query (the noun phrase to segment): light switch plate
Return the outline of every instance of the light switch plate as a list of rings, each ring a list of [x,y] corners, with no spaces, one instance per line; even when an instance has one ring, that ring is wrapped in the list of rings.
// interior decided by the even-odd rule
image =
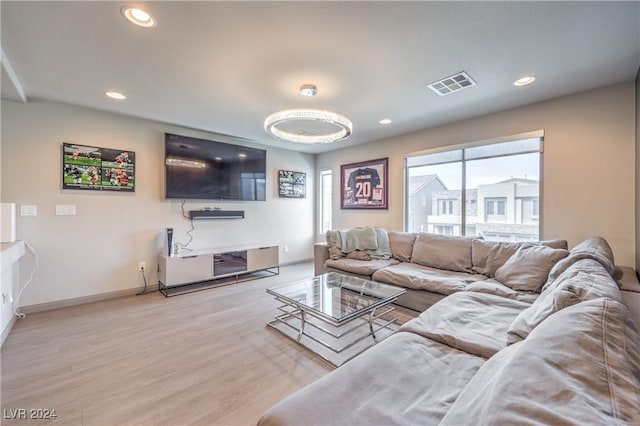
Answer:
[[[37,205],[21,205],[20,208],[20,215],[23,216],[37,216]]]
[[[76,215],[76,206],[74,205],[56,205],[56,215]]]

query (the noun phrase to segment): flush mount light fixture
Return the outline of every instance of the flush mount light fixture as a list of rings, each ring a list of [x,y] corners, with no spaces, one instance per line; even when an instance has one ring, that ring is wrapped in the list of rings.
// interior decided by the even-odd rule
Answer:
[[[330,143],[345,139],[352,134],[352,122],[342,114],[320,109],[299,108],[301,109],[290,109],[274,112],[265,119],[264,124],[265,131],[281,139],[297,143],[314,144]],[[300,95],[311,97],[317,95],[317,86],[310,84],[306,84],[300,87]]]
[[[112,91],[108,91],[104,94],[108,97],[117,100],[123,100],[127,98],[124,94],[118,92]]]
[[[139,26],[147,28],[154,27],[156,26],[157,22],[149,13],[143,10],[138,8],[128,7],[122,7],[121,12],[125,18],[126,18],[131,22]]]
[[[530,75],[519,78],[513,82],[513,85],[519,87],[528,85],[532,83],[536,80],[536,76]]]
[[[379,120],[379,123],[383,125],[386,125],[392,123],[392,120],[388,118],[384,118],[384,119]]]
[[[300,94],[304,96],[311,97],[315,96],[317,93],[317,86],[316,86],[312,84],[305,84],[300,87]]]

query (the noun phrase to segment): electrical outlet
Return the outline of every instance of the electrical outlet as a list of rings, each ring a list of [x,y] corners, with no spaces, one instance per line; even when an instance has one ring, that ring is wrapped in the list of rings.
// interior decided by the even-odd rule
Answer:
[[[284,246],[283,247],[283,251],[284,253],[288,253],[289,249],[290,248],[286,245]]]
[[[141,260],[138,264],[138,271],[141,271],[146,270],[146,262],[142,261]]]

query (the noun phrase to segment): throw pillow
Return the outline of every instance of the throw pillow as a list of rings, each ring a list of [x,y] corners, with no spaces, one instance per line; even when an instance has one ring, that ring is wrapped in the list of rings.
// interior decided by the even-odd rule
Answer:
[[[518,249],[535,245],[542,245],[556,249],[568,249],[568,244],[566,240],[549,240],[537,242],[528,242],[514,243],[487,241],[475,238],[472,242],[472,257],[473,271],[487,276],[491,278],[495,277],[496,270],[504,264]]]
[[[410,262],[414,244],[417,235],[416,233],[394,232],[393,231],[388,233],[391,251],[393,257],[403,262]]]
[[[348,259],[357,260],[367,261],[371,260],[371,256],[367,253],[363,251],[358,250],[354,250],[346,255],[347,260]]]
[[[494,277],[497,269],[503,265],[512,255],[516,253],[518,249],[522,247],[522,243],[512,243],[496,242],[474,239],[472,242],[472,270],[477,273],[485,275],[489,277]]]
[[[540,241],[540,244],[549,247],[556,249],[561,249],[568,250],[568,244],[567,240],[557,239],[553,239],[555,240],[548,240]]]
[[[504,265],[497,269],[495,275],[496,279],[516,291],[521,291],[540,292],[541,288],[548,278],[549,272],[556,263],[568,255],[569,251],[561,249],[554,249],[541,245],[521,247],[517,252],[506,261]]]
[[[411,262],[424,266],[452,271],[465,272],[472,272],[471,247],[472,238],[455,236],[455,237],[424,233],[421,233],[417,236],[412,253]]]

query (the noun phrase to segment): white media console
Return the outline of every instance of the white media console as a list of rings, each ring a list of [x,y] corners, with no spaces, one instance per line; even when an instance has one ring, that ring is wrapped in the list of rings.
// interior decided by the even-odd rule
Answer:
[[[216,286],[254,279],[279,274],[279,245],[265,247],[206,250],[175,256],[161,255],[159,259],[158,284],[159,290],[167,297],[188,292],[197,291]]]

